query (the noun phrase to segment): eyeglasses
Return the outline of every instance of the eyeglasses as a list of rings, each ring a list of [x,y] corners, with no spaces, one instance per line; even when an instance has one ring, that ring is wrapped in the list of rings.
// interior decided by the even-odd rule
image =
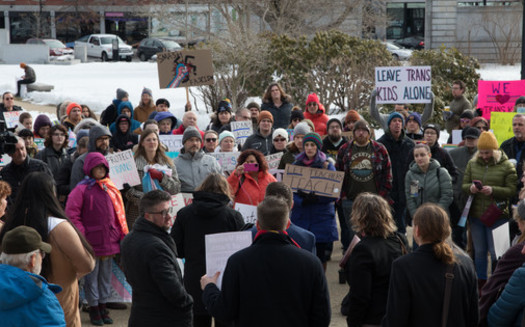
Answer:
[[[206,138],[205,141],[208,142],[216,142],[217,140],[217,138]]]
[[[162,210],[164,211],[156,212],[147,212],[150,214],[160,214],[163,218],[170,217],[171,217],[170,212],[169,214],[169,210]]]
[[[283,142],[287,140],[284,138],[276,138],[272,140],[275,142]]]
[[[65,134],[61,133],[54,133],[51,135],[58,137],[65,137]]]

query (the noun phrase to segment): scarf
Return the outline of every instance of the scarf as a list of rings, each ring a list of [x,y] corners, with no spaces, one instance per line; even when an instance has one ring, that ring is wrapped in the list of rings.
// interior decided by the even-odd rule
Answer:
[[[297,155],[294,164],[298,165],[303,166],[318,168],[322,168],[324,163],[327,159],[326,155],[321,151],[317,149],[317,153],[313,159],[309,159],[304,151]]]
[[[125,212],[122,197],[120,192],[108,176],[100,180],[96,180],[87,176],[78,184],[88,185],[86,186],[91,187],[97,185],[103,190],[107,193],[110,198],[113,205],[119,226],[123,235],[124,236],[128,234],[129,230],[127,225]]]

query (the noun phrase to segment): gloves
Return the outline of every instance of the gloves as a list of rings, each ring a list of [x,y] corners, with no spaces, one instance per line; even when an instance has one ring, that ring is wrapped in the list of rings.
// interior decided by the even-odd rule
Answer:
[[[129,183],[124,183],[123,185],[123,189],[124,191],[128,191],[131,187]]]
[[[315,192],[309,193],[307,193],[301,190],[298,190],[298,195],[303,199],[302,204],[305,205],[310,205],[318,203],[318,196],[315,195]]]
[[[160,171],[155,169],[151,169],[148,171],[152,179],[154,179],[160,182],[162,179],[164,174]]]

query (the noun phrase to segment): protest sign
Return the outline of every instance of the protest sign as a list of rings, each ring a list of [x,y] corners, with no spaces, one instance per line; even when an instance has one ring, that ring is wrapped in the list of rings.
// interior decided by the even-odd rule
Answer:
[[[211,50],[203,50],[185,50],[173,52],[162,52],[157,54],[157,64],[160,88],[172,88],[206,85],[214,85],[214,75],[212,60]]]
[[[265,157],[268,164],[268,166],[270,170],[278,168],[279,164],[284,153],[282,152],[278,152],[280,153],[277,153],[266,156]]]
[[[499,145],[500,145],[506,140],[510,138],[514,137],[513,129],[512,124],[513,117],[517,114],[514,112],[492,112],[490,122],[490,126],[493,131],[494,135],[495,135]]]
[[[44,141],[45,143],[45,139],[41,138],[34,138],[33,142],[34,142],[37,147],[38,151],[43,150],[45,148]]]
[[[184,202],[184,206],[187,206],[193,202],[193,194],[191,193],[181,193],[183,197]]]
[[[247,138],[253,134],[253,126],[251,121],[232,121],[230,124],[233,135],[234,134],[236,141],[237,144],[239,144],[243,145]]]
[[[294,137],[293,132],[294,134],[294,129],[287,129],[287,131],[289,138],[290,141],[293,141]]]
[[[462,130],[452,130],[452,144],[459,144],[462,140]]]
[[[214,157],[223,171],[231,171],[235,170],[235,169],[240,152],[216,152],[214,153],[207,153],[210,155]]]
[[[127,303],[131,303],[132,299],[132,291],[131,287],[127,281],[125,276],[119,265],[115,261],[115,259],[109,259],[113,260],[112,269],[110,294],[108,300],[108,301],[112,302]]]
[[[171,196],[171,199],[169,209],[169,213],[171,217],[170,225],[170,229],[172,227],[175,220],[177,216],[178,211],[187,205],[186,204],[184,200],[185,200],[182,192]]]
[[[209,276],[213,276],[216,272],[220,272],[219,279],[218,277],[217,285],[220,289],[222,285],[222,278],[227,261],[232,254],[251,245],[252,241],[252,235],[251,231],[244,231],[240,232],[234,232],[211,234],[205,235],[206,263],[206,274]]]
[[[182,147],[183,146],[182,141],[183,135],[159,135],[159,141],[163,144],[168,148],[168,152],[174,152],[178,153]]]
[[[431,103],[431,66],[416,66],[406,67],[398,66],[396,67],[375,67],[375,85],[377,93],[376,98],[376,103],[379,104],[391,103],[395,104],[404,103]]]
[[[478,80],[478,102],[477,107],[481,109],[483,117],[488,120],[491,120],[491,112],[513,112],[516,99],[522,95],[525,85],[525,80],[509,81],[486,81]]]
[[[2,114],[4,114],[5,125],[7,129],[16,128],[19,123],[19,118],[22,112],[23,111],[6,111]]]
[[[285,171],[282,182],[287,185],[290,186],[293,191],[302,190],[308,192],[315,192],[315,195],[331,197],[339,197],[344,177],[344,172],[333,171],[325,169],[313,168],[288,164],[285,166]]]
[[[285,170],[283,169],[270,169],[269,172],[271,174],[275,177],[278,182],[280,182],[282,181]]]
[[[125,150],[127,151],[117,152],[106,156],[110,169],[109,174],[110,178],[118,189],[123,189],[123,184],[127,183],[131,186],[139,185],[141,182],[136,166],[132,151],[130,150]]]
[[[257,206],[253,205],[249,205],[240,203],[235,203],[234,209],[238,211],[243,217],[246,224],[251,223],[255,224],[255,223],[257,219]]]
[[[510,241],[509,224],[507,221],[506,223],[492,230],[493,241],[494,243],[494,247],[496,255],[496,260],[500,258],[510,247]]]

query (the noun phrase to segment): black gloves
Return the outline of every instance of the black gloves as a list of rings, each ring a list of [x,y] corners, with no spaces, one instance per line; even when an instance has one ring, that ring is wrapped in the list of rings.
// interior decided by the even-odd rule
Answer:
[[[310,205],[318,203],[319,200],[317,195],[315,195],[315,192],[308,193],[301,190],[298,190],[298,195],[303,199],[302,204],[305,205]]]

